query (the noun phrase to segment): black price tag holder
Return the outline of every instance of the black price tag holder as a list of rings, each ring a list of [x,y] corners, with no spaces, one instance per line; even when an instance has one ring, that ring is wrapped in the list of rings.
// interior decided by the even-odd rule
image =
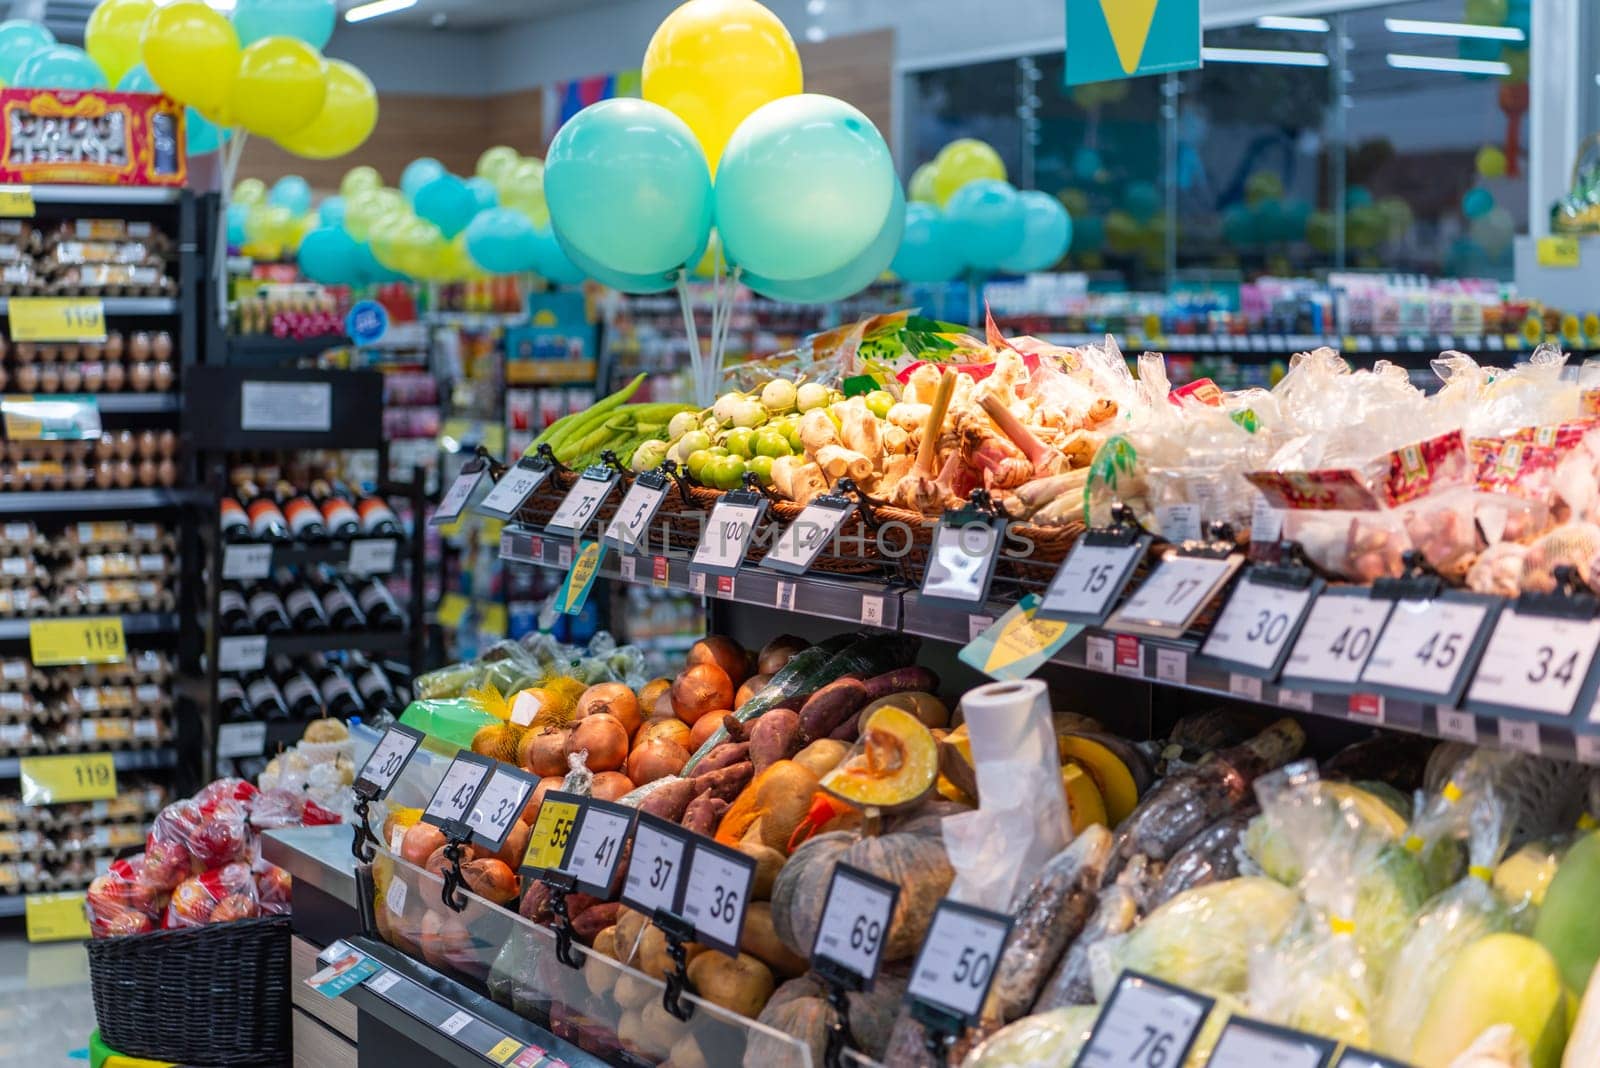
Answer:
[[[664,977],[663,1009],[680,1021],[688,1021],[694,1013],[694,1004],[682,1002],[682,996],[688,988],[686,943],[693,941],[695,937],[695,929],[692,922],[672,911],[657,908],[652,916],[652,922],[663,932],[667,945],[667,952],[674,965],[673,970]]]
[[[441,893],[442,904],[458,913],[464,912],[469,902],[460,890],[465,881],[461,869],[463,850],[471,841],[474,833],[466,821],[466,817],[491,775],[497,762],[491,758],[463,750],[457,754],[452,763],[463,762],[480,766],[482,771],[471,798],[459,818],[439,819],[424,813],[420,820],[438,826],[447,841],[442,851],[449,865],[442,874],[443,885]]]
[[[389,728],[358,773],[352,788],[357,819],[352,842],[353,856],[363,863],[371,863],[376,855],[375,846],[382,845],[371,832],[369,808],[372,803],[386,797],[420,746],[425,735],[413,728],[396,723]],[[392,750],[400,756],[398,766],[390,773],[373,778],[369,774],[373,758],[386,750],[386,746],[399,747]],[[372,769],[372,774],[377,774],[377,769]]]
[[[554,915],[555,954],[559,962],[574,970],[582,970],[583,957],[574,953],[572,948],[573,934],[567,903],[567,896],[576,889],[576,880],[563,872],[546,870],[539,874],[538,880],[550,889],[552,911]]]
[[[999,561],[1009,520],[985,489],[972,490],[968,504],[959,509],[944,512],[932,534],[929,554],[919,590],[919,598],[931,605],[966,612],[986,604]],[[987,527],[988,539],[982,557],[967,552],[963,532],[974,526]],[[969,575],[951,568],[945,559],[953,553],[940,551],[953,547],[955,552],[979,562]]]
[[[998,970],[999,958],[1009,940],[1015,917],[959,903],[946,898],[937,905],[935,916],[942,910],[969,914],[1003,927],[1004,933],[984,981],[982,996],[977,999],[978,1010],[968,1013],[908,993],[906,1003],[910,1016],[924,1028],[924,1047],[935,1063],[945,1063],[951,1047],[969,1026],[979,1022],[981,1007],[991,989]],[[914,962],[912,975],[914,984],[928,947],[926,940]]]
[[[1235,1051],[1229,1045],[1231,1034],[1246,1036],[1241,1041],[1270,1044],[1276,1048],[1277,1062],[1287,1064],[1294,1068],[1328,1068],[1339,1045],[1333,1041],[1235,1014],[1227,1021],[1207,1063],[1207,1068],[1253,1068],[1260,1060],[1236,1061],[1231,1058]]]
[[[1309,596],[1299,614],[1291,619],[1272,663],[1264,665],[1205,654],[1205,641],[1196,657],[1198,662],[1212,664],[1227,671],[1258,677],[1270,682],[1276,680],[1287,662],[1310,611],[1327,585],[1305,562],[1298,543],[1284,542],[1275,555],[1283,562],[1271,564],[1255,564],[1244,570],[1236,579],[1229,597],[1217,616],[1218,622],[1242,589],[1249,585],[1292,591],[1309,591]]]
[[[1547,593],[1523,593],[1501,612],[1496,623],[1508,625],[1525,620],[1565,621],[1578,624],[1591,624],[1600,614],[1600,600],[1585,585],[1572,565],[1560,565],[1552,570],[1557,588]],[[1587,670],[1563,710],[1535,704],[1521,705],[1475,696],[1477,678],[1468,688],[1462,707],[1471,712],[1524,719],[1533,717],[1568,726],[1579,711],[1591,708],[1600,692],[1600,655],[1591,657]],[[1495,630],[1490,627],[1490,636],[1476,670],[1481,673],[1495,659]],[[1528,674],[1529,686],[1550,674],[1548,660],[1538,680]],[[1524,646],[1517,651],[1521,654],[1533,653]]]
[[[663,1008],[676,1019],[687,1022],[695,1012],[693,1004],[684,1002],[681,997],[688,989],[686,944],[695,940],[695,925],[681,912],[688,879],[688,861],[693,848],[692,833],[677,825],[651,815],[640,813],[635,822],[635,852],[630,861],[630,878],[640,866],[640,838],[643,832],[649,831],[673,843],[678,852],[678,859],[671,875],[672,889],[665,899],[671,901],[670,908],[659,904],[648,905],[630,897],[625,883],[621,897],[623,903],[649,914],[653,923],[663,932],[674,969],[664,977]]]
[[[885,523],[876,512],[877,507],[893,507],[888,501],[872,496],[864,490],[850,477],[837,479],[832,491],[834,496],[843,497],[854,495],[856,511],[861,518],[865,530],[870,530],[877,538]],[[903,552],[894,556],[892,568],[894,574],[885,579],[891,583],[898,582],[906,587],[912,587],[918,584],[912,579],[906,560],[909,553]],[[887,572],[890,565],[885,562],[884,567]]]
[[[612,452],[608,451],[602,454],[603,462],[586,468],[568,494],[569,498],[581,488],[598,497],[596,502],[586,518],[576,527],[570,527],[551,521],[545,525],[545,534],[577,540],[598,515],[626,472]],[[558,504],[557,511],[561,511],[562,506]]]
[[[834,1011],[834,1020],[828,1031],[824,1053],[824,1068],[844,1068],[843,1053],[849,1047],[850,1031],[848,994],[871,990],[875,984],[876,974],[865,974],[826,955],[814,946],[811,958],[812,972],[824,983],[826,1000]],[[888,914],[892,920],[901,889],[898,885],[856,868],[841,864],[836,867],[820,910],[817,938],[819,945],[831,900],[842,869],[850,878],[877,888],[889,897]],[[887,941],[888,931],[884,930],[880,936],[881,941]],[[881,961],[881,943],[878,961]]]
[[[690,572],[723,577],[737,576],[747,554],[757,526],[761,525],[766,519],[771,501],[759,488],[759,483],[752,472],[746,478],[757,486],[727,491],[712,508],[701,538],[688,566]],[[717,519],[718,511],[724,507],[755,510],[747,528],[730,539],[725,526],[714,534],[712,525]],[[731,557],[724,551],[715,552],[711,561],[702,560],[701,549],[711,537],[721,537],[725,543],[732,541],[735,545],[723,547],[732,549]]]
[[[1418,550],[1407,550],[1403,556],[1405,571],[1401,577],[1375,579],[1371,594],[1373,599],[1393,602],[1395,606],[1374,643],[1373,653],[1362,668],[1358,691],[1399,699],[1430,703],[1446,709],[1455,709],[1461,701],[1494,628],[1505,598],[1495,595],[1467,593],[1447,588],[1440,576],[1429,567]],[[1402,614],[1405,602],[1438,602],[1446,604],[1482,606],[1484,611],[1481,621],[1457,661],[1454,678],[1444,692],[1367,679],[1376,655],[1383,648],[1392,628],[1405,626]]]
[[[1095,626],[1101,625],[1119,603],[1139,564],[1147,555],[1154,538],[1140,526],[1132,509],[1119,502],[1111,510],[1111,525],[1088,530],[1078,542],[1088,550],[1112,550],[1127,554],[1127,563],[1120,573],[1110,577],[1110,588],[1104,592],[1098,610],[1086,611],[1050,607],[1057,580],[1068,571],[1072,555],[1077,553],[1077,546],[1058,570],[1036,613],[1036,618]]]

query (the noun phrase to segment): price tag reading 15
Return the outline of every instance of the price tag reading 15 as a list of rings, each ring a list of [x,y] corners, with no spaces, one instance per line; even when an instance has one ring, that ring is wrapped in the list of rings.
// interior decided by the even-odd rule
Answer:
[[[1148,536],[1141,536],[1129,544],[1096,544],[1083,539],[1075,546],[1053,579],[1040,606],[1039,613],[1042,617],[1089,624],[1100,624],[1121,594],[1139,561],[1143,558],[1152,539]]]
[[[996,967],[1013,922],[1010,917],[943,899],[938,905],[915,963],[907,990],[908,996],[959,1017],[970,1024],[976,1022],[993,980]]]
[[[694,923],[697,940],[737,957],[756,867],[755,858],[702,839],[697,839],[693,844],[682,911],[684,916]]]
[[[424,810],[422,821],[441,827],[460,824],[465,818],[495,763],[492,759],[468,752],[457,754]]]
[[[491,851],[499,851],[537,784],[537,780],[526,773],[499,763],[493,770],[472,806],[466,819],[477,844]]]
[[[1213,1006],[1213,1000],[1135,973],[1124,972],[1099,1018],[1074,1068],[1120,1068],[1130,1065],[1140,1068],[1174,1068],[1183,1064],[1202,1024]]]
[[[898,885],[840,863],[835,868],[826,896],[811,955],[813,959],[824,958],[861,977],[864,988],[870,990],[877,974],[899,893]]]
[[[359,795],[371,800],[379,800],[386,796],[414,754],[423,739],[422,733],[410,727],[398,724],[390,727],[379,741],[355,778],[354,789]]]
[[[646,814],[641,814],[636,825],[629,868],[621,897],[623,902],[650,916],[659,908],[676,914],[681,900],[685,862],[689,847],[690,834],[680,827]]]
[[[562,865],[565,872],[573,877],[579,890],[606,899],[612,895],[621,855],[632,832],[635,810],[616,804],[590,799],[580,813],[577,826],[572,835],[572,845]]]

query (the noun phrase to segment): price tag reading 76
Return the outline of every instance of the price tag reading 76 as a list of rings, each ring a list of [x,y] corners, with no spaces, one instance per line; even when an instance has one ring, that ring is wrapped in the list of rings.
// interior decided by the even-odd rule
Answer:
[[[1135,973],[1125,971],[1096,1022],[1093,1031],[1074,1068],[1120,1068],[1131,1065],[1137,1068],[1175,1068],[1183,1064],[1200,1028],[1213,1006],[1213,1000]]]

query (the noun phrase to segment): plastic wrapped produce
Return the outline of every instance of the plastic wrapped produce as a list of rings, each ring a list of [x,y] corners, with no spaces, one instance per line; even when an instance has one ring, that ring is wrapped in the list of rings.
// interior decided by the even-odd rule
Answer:
[[[1240,874],[1239,853],[1245,832],[1257,810],[1252,807],[1225,816],[1208,827],[1175,854],[1166,866],[1145,907],[1150,908],[1158,907],[1180,892],[1200,885],[1233,878]]]
[[[184,881],[174,891],[168,905],[165,926],[170,928],[189,927],[255,917],[261,913],[255,881],[249,867],[241,863],[232,863],[200,874]]]
[[[204,803],[195,799],[169,805],[157,815],[149,835],[147,854],[175,845],[181,846],[200,869],[215,868],[244,858],[248,846],[247,811],[244,804],[231,798]]]
[[[1437,747],[1427,761],[1424,784],[1433,805],[1446,798],[1446,786],[1453,781],[1462,795],[1474,793],[1471,784],[1484,777],[1502,798],[1512,822],[1508,849],[1514,851],[1532,840],[1570,831],[1583,813],[1587,786],[1585,776],[1574,775],[1570,763],[1508,751],[1478,748],[1460,743],[1444,743]]]
[[[1134,926],[1140,915],[1139,894],[1146,877],[1147,858],[1135,857],[1118,877],[1115,883],[1100,892],[1095,910],[1082,932],[1072,941],[1034,1003],[1032,1011],[1041,1012],[1073,1006],[1086,1006],[1095,1002],[1091,957],[1094,947],[1108,939],[1124,934]]]
[[[1018,1021],[994,1033],[973,1049],[962,1062],[962,1068],[1043,1068],[1047,1066],[1072,1064],[1089,1038],[1100,1010],[1097,1005],[1075,1005],[1038,1013]]]

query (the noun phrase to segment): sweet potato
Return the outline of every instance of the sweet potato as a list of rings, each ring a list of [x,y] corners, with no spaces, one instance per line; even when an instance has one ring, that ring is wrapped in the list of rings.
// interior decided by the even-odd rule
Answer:
[[[707,837],[713,837],[722,818],[729,808],[729,802],[709,794],[703,794],[690,803],[683,819],[682,824],[685,828]]]
[[[731,742],[745,742],[749,740],[749,725],[740,720],[731,711],[722,717],[722,725]]]
[[[895,693],[917,691],[936,693],[939,683],[938,676],[929,669],[915,665],[898,668],[867,679],[864,684],[868,693],[869,702]]]
[[[745,741],[723,743],[709,752],[703,761],[694,769],[696,778],[721,769],[750,759],[750,741]]]
[[[650,793],[639,806],[640,811],[671,822],[678,822],[682,817],[687,807],[701,788],[692,779],[678,779]]]
[[[859,734],[860,711],[849,716],[845,721],[841,723],[827,736],[831,739],[854,743]]]
[[[751,730],[751,739],[749,745],[750,756],[757,775],[776,762],[793,757],[802,746],[804,739],[799,715],[788,709],[774,709],[756,720]]]
[[[703,791],[723,800],[731,802],[747,786],[754,776],[754,765],[748,759],[710,773],[696,776],[693,781],[699,785]]]
[[[846,675],[819,689],[805,703],[800,712],[800,725],[807,735],[814,738],[829,737],[833,730],[872,699],[863,680],[853,675]]]
[[[574,936],[586,945],[592,945],[600,932],[613,926],[622,907],[621,902],[607,902],[594,905],[576,914],[569,913]]]

